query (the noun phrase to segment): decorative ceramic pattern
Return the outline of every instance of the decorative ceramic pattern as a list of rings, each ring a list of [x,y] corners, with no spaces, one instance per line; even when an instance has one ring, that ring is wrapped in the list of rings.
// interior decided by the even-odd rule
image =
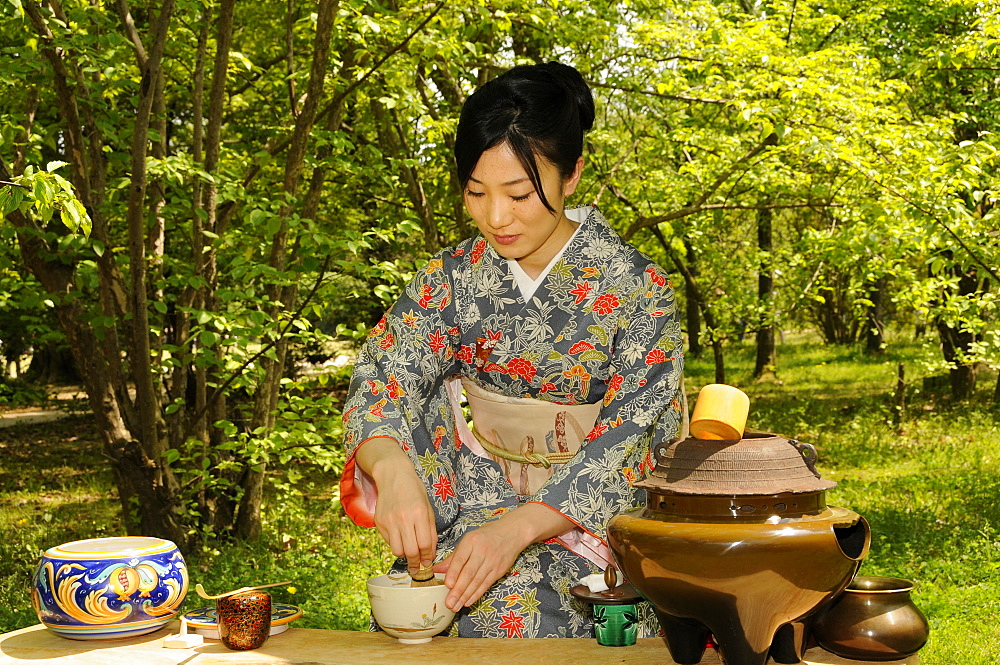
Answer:
[[[412,622],[407,626],[398,626],[386,624],[389,627],[402,632],[410,630],[422,630],[443,627],[444,622],[450,620],[450,616],[443,614],[439,614],[437,604],[435,604],[432,609],[430,616],[423,614],[419,621]]]
[[[51,548],[45,552],[34,577],[32,600],[40,621],[49,629],[64,637],[85,640],[133,637],[155,631],[163,626],[177,614],[188,590],[188,573],[184,559],[174,543],[162,539],[142,537],[121,537],[76,541]]]

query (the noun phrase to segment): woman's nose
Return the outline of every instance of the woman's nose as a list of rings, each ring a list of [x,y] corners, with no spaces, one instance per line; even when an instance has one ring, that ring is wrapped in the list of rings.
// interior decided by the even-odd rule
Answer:
[[[512,218],[510,214],[510,207],[502,198],[498,197],[492,199],[488,205],[488,214],[487,219],[488,223],[492,229],[500,230],[510,225]]]

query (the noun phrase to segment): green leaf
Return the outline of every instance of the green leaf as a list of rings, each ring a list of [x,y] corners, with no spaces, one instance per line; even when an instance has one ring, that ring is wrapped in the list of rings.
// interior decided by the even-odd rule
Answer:
[[[10,185],[0,189],[0,215],[5,216],[19,207],[24,198],[24,191],[21,187]]]

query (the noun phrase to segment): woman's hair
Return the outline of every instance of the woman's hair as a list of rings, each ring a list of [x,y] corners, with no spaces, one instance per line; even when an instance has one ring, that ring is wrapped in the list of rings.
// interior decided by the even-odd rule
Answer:
[[[463,107],[458,125],[454,150],[458,175],[462,188],[466,188],[482,153],[498,145],[507,143],[523,167],[544,205],[554,212],[543,191],[536,159],[537,155],[556,166],[564,179],[571,177],[583,149],[583,134],[592,127],[595,117],[594,101],[589,87],[575,68],[555,62],[545,64],[517,66],[485,84],[468,97]]]

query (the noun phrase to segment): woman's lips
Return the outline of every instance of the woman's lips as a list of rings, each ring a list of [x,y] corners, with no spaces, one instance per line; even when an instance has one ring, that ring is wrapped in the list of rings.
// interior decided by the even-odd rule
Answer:
[[[520,236],[518,235],[502,235],[492,234],[497,243],[501,245],[508,245],[512,244],[517,241]]]

